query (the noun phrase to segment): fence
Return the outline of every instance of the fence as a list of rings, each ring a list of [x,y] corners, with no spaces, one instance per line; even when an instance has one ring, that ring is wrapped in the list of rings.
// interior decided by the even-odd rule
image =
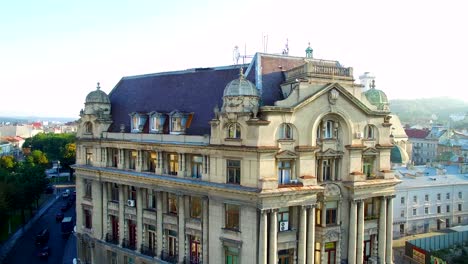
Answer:
[[[468,230],[463,232],[455,232],[449,233],[442,235],[422,238],[413,240],[409,240],[408,242],[418,247],[427,251],[435,251],[443,249],[449,248],[455,245],[463,244],[464,242],[468,242]]]

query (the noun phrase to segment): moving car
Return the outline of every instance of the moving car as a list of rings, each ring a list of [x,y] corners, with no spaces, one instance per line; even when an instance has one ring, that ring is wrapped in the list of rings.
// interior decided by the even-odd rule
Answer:
[[[48,258],[50,254],[50,248],[49,246],[45,246],[41,248],[38,253],[38,257],[43,258]]]
[[[62,236],[63,238],[67,238],[69,234],[70,235],[73,232],[74,224],[72,217],[65,217],[62,221],[61,226],[61,230]]]
[[[49,230],[46,228],[42,230],[36,235],[36,237],[35,241],[36,245],[42,245],[47,243],[49,239]]]
[[[62,193],[62,197],[65,199],[69,197],[70,195],[70,191],[71,190],[67,189]]]

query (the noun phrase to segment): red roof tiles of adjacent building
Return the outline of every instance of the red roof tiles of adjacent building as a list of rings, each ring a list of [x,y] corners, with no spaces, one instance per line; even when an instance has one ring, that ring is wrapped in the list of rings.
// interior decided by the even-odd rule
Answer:
[[[405,129],[406,135],[407,133],[408,138],[418,138],[422,139],[426,138],[429,134],[430,132],[429,130],[417,129]]]

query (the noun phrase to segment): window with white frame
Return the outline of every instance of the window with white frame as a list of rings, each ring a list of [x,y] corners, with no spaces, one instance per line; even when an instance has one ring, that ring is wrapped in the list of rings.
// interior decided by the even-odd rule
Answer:
[[[458,211],[462,211],[462,205],[460,202],[458,205]]]
[[[291,183],[291,180],[295,180],[296,179],[292,179],[292,161],[290,160],[281,160],[279,161],[278,162],[278,184],[282,185],[283,184],[287,184]]]
[[[429,200],[429,195],[427,194],[425,194],[425,201],[428,202]]]
[[[236,184],[240,184],[241,170],[241,161],[239,160],[227,160],[227,183]]]
[[[231,139],[240,139],[241,137],[241,129],[239,124],[235,123],[232,123],[228,125],[228,131],[227,129],[228,134],[228,138]]]
[[[439,192],[437,195],[437,200],[440,201],[441,199],[441,195]]]
[[[239,205],[229,204],[225,204],[225,228],[238,231],[240,228],[240,207]]]
[[[417,214],[417,209],[415,208],[412,209],[413,215],[414,216],[418,215]]]
[[[202,174],[203,157],[202,156],[194,155],[196,156],[192,156],[192,174],[191,172],[192,178],[201,178]]]
[[[449,213],[450,211],[450,205],[446,205],[446,212]]]
[[[415,196],[417,195],[413,196],[413,202],[416,203],[417,203],[417,196]]]
[[[317,139],[331,139],[336,138],[339,136],[337,135],[338,131],[339,123],[334,121],[335,120],[327,119],[323,119],[320,123],[317,129]]]
[[[148,114],[150,117],[150,133],[163,133],[165,123],[167,115],[162,113],[154,112],[152,112]]]
[[[400,216],[403,217],[405,216],[405,211],[403,208],[400,213]]]
[[[146,114],[143,114],[134,112],[130,114],[131,118],[131,132],[134,133],[141,133],[143,130],[143,128],[147,119],[147,118]]]
[[[280,129],[280,139],[292,139],[293,137],[293,132],[292,125],[287,123],[282,123]]]
[[[446,199],[450,199],[450,193],[446,193]]]
[[[462,192],[460,192],[462,191],[458,192],[458,198],[461,199],[462,199]]]
[[[170,125],[169,130],[170,128],[170,134],[184,134],[186,130],[189,126],[191,121],[191,117],[193,116],[193,113],[187,113],[181,112],[177,110],[175,110],[170,113],[169,112],[170,121]]]
[[[429,214],[429,207],[425,207],[424,210],[424,211],[426,215]]]
[[[286,231],[290,229],[290,220],[289,207],[285,207],[287,208],[280,208],[278,211],[278,230],[279,232]]]
[[[437,206],[437,213],[440,214],[441,212],[441,206],[439,206],[441,205]]]
[[[404,205],[405,203],[405,197],[401,197],[401,205]]]

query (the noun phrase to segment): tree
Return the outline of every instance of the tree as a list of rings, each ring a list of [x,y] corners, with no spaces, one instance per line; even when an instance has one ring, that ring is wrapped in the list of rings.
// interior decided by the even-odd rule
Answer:
[[[0,159],[0,167],[11,171],[12,170],[15,168],[16,164],[15,158],[13,156],[9,155],[5,156],[2,156]]]

